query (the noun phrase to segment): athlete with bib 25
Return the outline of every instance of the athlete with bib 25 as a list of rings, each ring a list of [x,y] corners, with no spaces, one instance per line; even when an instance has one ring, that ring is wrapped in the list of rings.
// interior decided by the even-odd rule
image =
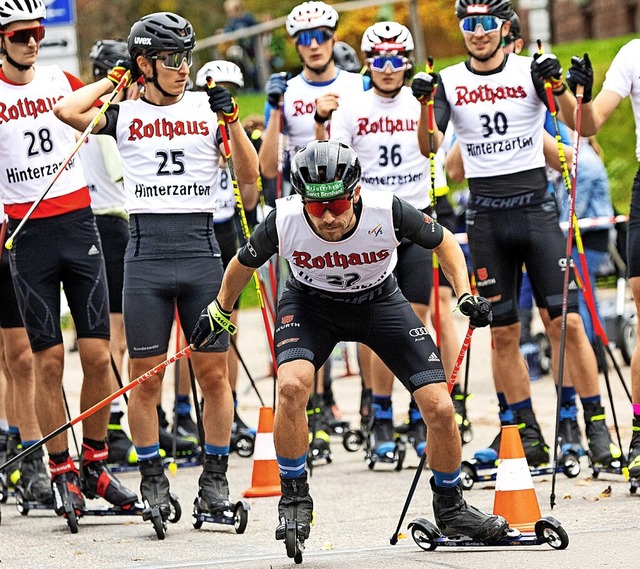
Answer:
[[[22,219],[28,217],[10,252],[11,271],[20,310],[34,355],[38,422],[43,431],[50,433],[67,422],[62,390],[64,350],[60,321],[60,288],[62,283],[76,325],[79,352],[84,374],[81,395],[81,407],[83,411],[110,394],[115,386],[111,374],[109,352],[109,307],[106,277],[100,239],[90,204],[89,190],[79,160],[72,159],[61,174],[57,172],[76,142],[76,131],[55,118],[53,107],[57,100],[81,87],[84,83],[55,65],[35,66],[45,31],[42,20],[47,16],[43,0],[1,0],[0,5],[0,38],[3,64],[0,73],[0,98],[3,110],[0,122],[0,155],[3,165],[0,181],[0,192],[8,219],[8,236],[15,232]],[[108,452],[105,444],[109,411],[105,409],[94,414],[84,422],[80,472],[69,455],[66,435],[55,437],[47,445],[56,514],[64,515],[68,512],[81,513],[85,508],[85,498],[104,497],[116,506],[131,507],[137,500],[136,494],[121,485],[105,466]],[[57,181],[42,200],[43,190],[59,174]],[[42,452],[37,450],[30,461]]]
[[[566,354],[573,381],[582,403],[591,458],[594,463],[608,466],[621,458],[621,451],[612,443],[601,402],[596,360],[578,313],[577,289],[574,283],[564,292],[565,239],[560,229],[555,203],[547,191],[543,137],[547,100],[544,84],[548,80],[557,99],[572,98],[561,79],[563,69],[553,54],[536,55],[533,59],[503,52],[502,41],[509,33],[513,10],[509,0],[457,0],[456,11],[469,57],[467,61],[442,70],[439,75],[422,73],[416,75],[412,84],[413,93],[423,104],[419,134],[423,152],[429,154],[427,102],[435,90],[436,140],[438,144],[450,120],[454,125],[471,194],[466,220],[471,255],[479,292],[493,304],[492,334],[494,349],[494,372],[499,378],[519,429],[528,462],[533,466],[549,462],[549,454],[532,408],[528,371],[519,350],[520,324],[517,313],[519,276],[523,263],[551,318],[550,336],[560,342],[563,299],[568,305],[566,324]]]
[[[228,326],[228,315],[234,302],[256,269],[276,253],[288,259],[291,272],[278,307],[274,341],[278,366],[278,399],[274,427],[274,439],[282,490],[276,539],[286,539],[287,550],[298,555],[309,535],[313,505],[307,482],[306,459],[309,444],[305,408],[315,373],[339,341],[356,341],[370,346],[414,396],[428,428],[429,461],[432,471],[433,506],[438,527],[448,535],[461,534],[486,540],[499,539],[509,526],[503,518],[486,514],[465,503],[460,483],[461,442],[441,361],[430,356],[438,352],[426,329],[399,289],[393,271],[397,258],[396,249],[405,236],[426,249],[433,249],[458,296],[458,306],[474,326],[487,326],[491,320],[490,304],[483,298],[471,295],[463,253],[452,234],[423,213],[391,193],[360,190],[360,163],[353,148],[335,141],[314,141],[298,152],[292,161],[291,182],[297,193],[277,200],[276,207],[255,230],[249,242],[228,265],[218,297],[204,310],[190,341],[195,345],[213,343]]]
[[[196,37],[189,22],[177,14],[162,12],[145,16],[132,26],[128,40],[130,59],[113,68],[108,77],[83,88],[58,103],[55,110],[58,117],[80,130],[84,129],[97,114],[91,102],[110,92],[126,71],[131,71],[133,81],[142,74],[145,80],[145,93],[139,100],[123,101],[110,107],[94,128],[96,134],[106,134],[115,138],[122,157],[131,235],[125,257],[124,300],[125,329],[133,376],[138,376],[165,360],[176,305],[184,330],[191,330],[198,320],[201,308],[218,290],[223,273],[219,247],[214,235],[212,219],[214,213],[220,153],[216,139],[217,123],[216,112],[227,125],[239,183],[254,183],[258,175],[257,155],[238,120],[238,107],[228,91],[219,86],[211,86],[204,92],[185,91]],[[230,509],[228,481],[226,477],[233,410],[233,403],[226,365],[229,338],[223,336],[217,343],[191,356],[204,401],[205,459],[198,500],[214,516]],[[170,515],[169,483],[164,473],[159,448],[156,405],[161,387],[161,381],[150,381],[130,393],[129,422],[142,476],[141,493],[150,506],[159,508],[164,522]]]

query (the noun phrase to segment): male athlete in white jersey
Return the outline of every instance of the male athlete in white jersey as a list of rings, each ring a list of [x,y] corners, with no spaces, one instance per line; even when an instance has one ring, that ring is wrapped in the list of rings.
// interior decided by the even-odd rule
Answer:
[[[567,75],[567,81],[570,88],[575,93],[579,84],[584,86],[582,113],[581,135],[586,136],[594,135],[602,126],[625,98],[630,96],[636,125],[636,157],[640,162],[640,59],[640,40],[635,38],[621,48],[611,64],[600,92],[592,102],[593,78],[593,70],[587,54],[582,58],[574,57]],[[628,232],[628,257],[629,280],[637,311],[640,312],[640,228],[640,168],[633,181]],[[635,479],[640,478],[640,342],[633,351],[631,365],[633,415],[632,436],[629,454],[629,475]]]
[[[196,37],[190,22],[175,13],[161,12],[145,16],[132,26],[128,40],[129,52],[133,61],[126,64],[136,77],[141,72],[145,79],[145,93],[141,99],[114,104],[99,121],[93,132],[114,136],[122,157],[131,235],[125,258],[124,301],[125,326],[133,376],[137,377],[165,359],[176,305],[184,331],[192,329],[198,318],[203,299],[215,294],[223,277],[219,246],[214,236],[212,219],[215,207],[220,154],[216,137],[218,112],[228,125],[237,178],[242,184],[255,182],[258,175],[257,155],[238,120],[238,108],[228,91],[219,86],[209,88],[206,93],[185,91]],[[230,508],[229,489],[226,476],[233,408],[226,363],[229,341],[227,336],[207,349],[191,356],[204,399],[205,459],[198,500],[201,508],[216,516]],[[165,521],[170,513],[169,483],[164,473],[159,448],[156,403],[161,381],[148,381],[131,391],[129,406],[129,422],[142,476],[141,493],[151,506],[158,506]],[[58,117],[82,131],[96,115],[91,102],[113,90],[113,83],[107,78],[86,87],[59,102],[56,107]],[[125,67],[116,67],[110,74],[115,82],[125,72]]]
[[[543,79],[549,79],[557,98],[570,98],[560,77],[562,70],[556,57],[549,53],[532,59],[503,53],[502,43],[509,30],[513,11],[509,0],[457,0],[456,11],[470,59],[441,71],[435,98],[437,141],[449,122],[454,124],[472,197],[466,215],[470,249],[479,291],[492,302],[494,311],[492,334],[495,351],[494,373],[499,375],[520,432],[528,462],[537,465],[548,462],[548,452],[532,409],[528,372],[519,351],[520,325],[517,315],[519,275],[523,262],[539,295],[543,299],[552,321],[550,333],[559,339],[561,331],[565,254],[565,239],[559,227],[556,207],[547,191],[543,140],[546,100]],[[568,295],[567,341],[566,348],[576,389],[581,397],[592,462],[609,466],[620,458],[620,450],[612,443],[601,402],[596,361],[577,310],[577,291],[573,280]],[[415,77],[412,85],[415,96],[424,103],[432,95],[437,76],[421,73]],[[427,105],[422,110],[419,134],[424,154],[428,155],[430,146],[427,130]]]
[[[10,254],[11,272],[21,312],[34,354],[38,421],[43,431],[52,432],[67,421],[61,388],[64,360],[64,349],[60,321],[60,284],[64,289],[77,330],[79,351],[84,373],[80,406],[84,411],[113,392],[116,383],[112,381],[109,358],[109,303],[101,244],[90,202],[90,196],[79,160],[73,159],[18,234]],[[47,14],[42,0],[1,0],[0,5],[0,36],[3,64],[0,73],[0,153],[3,165],[0,171],[0,190],[6,213],[9,217],[8,230],[10,235],[50,182],[75,145],[77,132],[59,121],[52,112],[56,101],[82,86],[82,82],[56,66],[36,66],[40,43],[46,33],[42,21]],[[109,412],[106,408],[84,420],[80,474],[69,455],[66,435],[54,438],[47,445],[57,514],[62,515],[68,507],[81,512],[86,506],[80,488],[89,499],[99,495],[119,506],[129,506],[137,501],[136,495],[121,485],[106,468],[107,449],[105,442]]]
[[[503,518],[486,514],[465,503],[460,483],[461,444],[443,368],[433,341],[399,289],[393,271],[397,258],[396,249],[404,237],[435,251],[460,300],[458,305],[474,326],[487,326],[491,319],[490,305],[485,299],[471,295],[463,253],[452,234],[426,215],[391,193],[360,190],[360,164],[353,148],[332,140],[314,141],[297,153],[292,162],[291,180],[297,194],[282,198],[229,265],[217,298],[204,310],[190,340],[196,345],[212,343],[228,325],[228,311],[256,269],[277,252],[288,260],[292,270],[278,307],[274,340],[278,365],[278,402],[274,426],[274,439],[282,490],[276,539],[290,540],[289,521],[294,525],[297,541],[304,542],[309,535],[313,507],[305,467],[308,444],[305,407],[315,373],[339,341],[358,341],[370,346],[414,396],[428,426],[429,461],[432,471],[433,507],[437,523],[442,532],[490,540],[500,537],[508,526]]]

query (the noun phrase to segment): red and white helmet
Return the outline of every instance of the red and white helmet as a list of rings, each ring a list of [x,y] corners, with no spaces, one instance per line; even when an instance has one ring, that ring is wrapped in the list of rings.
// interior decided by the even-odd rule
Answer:
[[[336,29],[339,17],[337,12],[332,6],[320,1],[308,1],[296,6],[287,17],[285,25],[287,31],[291,37],[302,31],[324,27]]]
[[[411,33],[407,27],[396,22],[387,21],[385,22],[378,22],[366,29],[361,40],[361,51],[366,54],[383,53],[392,53],[396,55],[402,53],[410,52],[414,50],[414,42]]]
[[[207,77],[210,77],[216,83],[230,83],[240,88],[244,88],[244,81],[242,72],[239,66],[232,62],[223,60],[215,60],[206,63],[197,73],[195,82],[197,87],[204,88],[207,84]]]
[[[46,9],[43,0],[0,0],[0,25],[5,26],[16,21],[24,21],[37,20],[46,18]]]

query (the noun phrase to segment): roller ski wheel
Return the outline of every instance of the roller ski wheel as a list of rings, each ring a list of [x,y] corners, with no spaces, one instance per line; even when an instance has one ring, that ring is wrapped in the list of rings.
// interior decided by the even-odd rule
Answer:
[[[631,478],[630,481],[630,494],[632,495],[636,495],[640,486],[640,479],[636,478]]]
[[[144,521],[151,521],[158,540],[164,540],[166,533],[167,526],[166,522],[163,518],[159,505],[150,506],[148,502],[145,502],[145,506],[141,516]]]
[[[475,467],[470,463],[464,460],[461,464],[461,484],[464,491],[472,490],[477,478],[477,471]]]
[[[329,443],[325,438],[317,437],[310,443],[307,458],[307,465],[310,470],[319,462],[324,461],[327,465],[333,462],[333,458]]]
[[[459,429],[461,438],[462,445],[470,443],[473,440],[474,434],[471,424],[467,422],[459,425]]]
[[[28,516],[30,509],[29,504],[25,497],[24,492],[21,488],[17,488],[15,494],[16,504],[16,508],[19,513],[23,516]]]
[[[255,436],[253,436],[247,432],[240,432],[233,435],[231,441],[231,448],[240,456],[247,459],[253,455],[255,447]]]
[[[295,520],[287,520],[285,531],[285,543],[287,555],[289,558],[293,558],[296,564],[301,564],[303,559],[304,541],[298,539],[297,525]]]
[[[343,446],[347,452],[357,452],[362,446],[365,440],[365,436],[361,430],[350,430],[345,431],[342,437],[342,442]]]
[[[558,520],[550,516],[546,516],[536,522],[535,527],[535,532],[536,536],[541,542],[549,544],[553,549],[563,550],[569,545],[569,539],[568,535]]]
[[[194,499],[194,506],[192,516],[192,524],[195,529],[200,529],[205,522],[227,525],[233,525],[237,534],[241,534],[245,532],[248,522],[248,512],[250,508],[249,504],[243,500],[236,502],[233,509],[229,508],[223,511],[213,513],[206,509],[201,502],[200,498]]]
[[[65,516],[69,529],[72,534],[77,534],[79,530],[78,521],[78,517],[74,509],[70,508]]]
[[[576,478],[580,474],[581,470],[579,451],[572,448],[563,453],[559,460],[559,469],[569,478]]]
[[[632,317],[623,319],[621,325],[617,344],[620,348],[621,354],[626,365],[630,365],[631,361],[631,358],[637,342],[637,315],[633,315]]]
[[[177,496],[170,492],[170,514],[168,518],[168,521],[175,524],[180,520],[182,515],[182,511],[181,506],[178,500]]]
[[[551,346],[548,338],[545,333],[539,332],[533,338],[534,342],[538,344],[539,354],[539,363],[542,374],[545,375],[549,373],[551,369]]]
[[[4,473],[0,473],[0,503],[6,503],[8,499],[8,493],[9,495],[8,487]]]

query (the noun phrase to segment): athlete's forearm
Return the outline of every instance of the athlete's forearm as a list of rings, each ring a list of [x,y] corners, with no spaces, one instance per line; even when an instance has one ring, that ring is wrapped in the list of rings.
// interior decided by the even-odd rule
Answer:
[[[239,184],[255,184],[259,175],[258,156],[254,147],[239,121],[237,121],[229,125],[230,143],[234,166],[235,173]]]
[[[263,141],[259,153],[259,161],[263,176],[269,178],[274,178],[277,176],[278,164],[278,153],[280,129],[279,123],[282,118],[278,109],[273,109],[270,114],[269,123],[263,137]]]
[[[217,296],[218,301],[223,309],[231,309],[244,288],[252,278],[255,269],[241,264],[235,256],[229,263],[225,272],[220,289]]]
[[[53,110],[57,118],[79,131],[84,131],[94,118],[99,111],[94,105],[97,100],[114,89],[113,83],[109,80],[105,78],[104,79],[88,85],[71,93],[56,103]],[[92,132],[99,132],[104,125],[105,118],[102,117]]]
[[[433,250],[438,258],[438,261],[447,279],[452,285],[458,299],[463,293],[471,293],[466,263],[462,250],[456,239],[450,231],[443,227],[444,238],[441,244]]]
[[[438,149],[443,139],[443,135],[438,128],[437,125],[434,125],[434,149],[431,148],[431,137],[429,131],[429,119],[428,115],[429,111],[429,105],[421,105],[420,114],[418,125],[418,142],[420,151],[425,157],[429,157],[432,150],[434,154]]]

